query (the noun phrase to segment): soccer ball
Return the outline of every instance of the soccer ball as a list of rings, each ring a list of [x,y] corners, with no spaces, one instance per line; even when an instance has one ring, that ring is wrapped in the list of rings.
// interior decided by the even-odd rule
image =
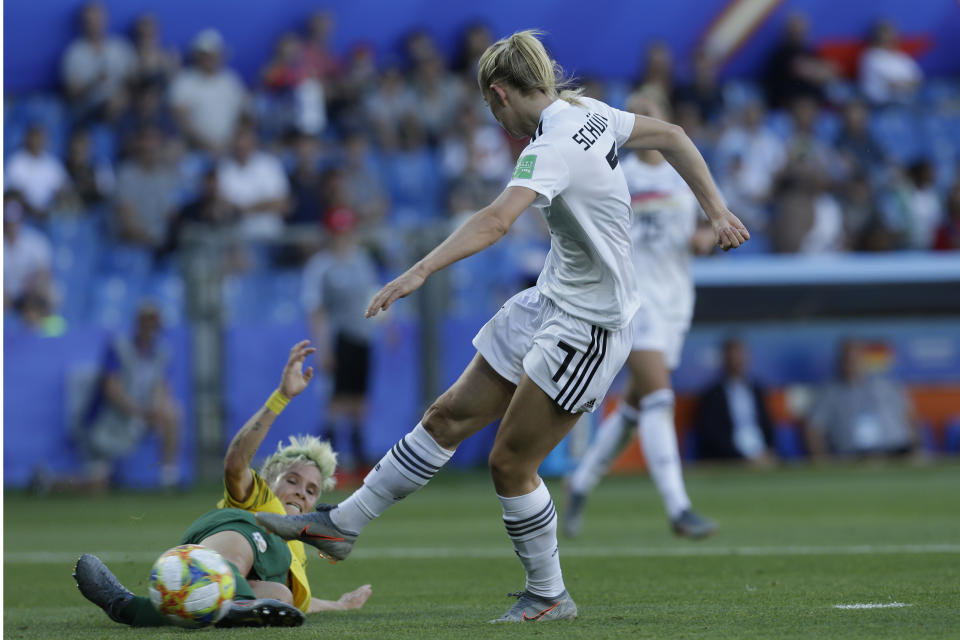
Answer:
[[[198,545],[189,544],[175,547],[162,554],[154,564],[149,581],[149,595],[152,603],[159,613],[178,626],[197,628],[214,624],[228,612],[236,589],[234,574],[230,566],[218,552]]]

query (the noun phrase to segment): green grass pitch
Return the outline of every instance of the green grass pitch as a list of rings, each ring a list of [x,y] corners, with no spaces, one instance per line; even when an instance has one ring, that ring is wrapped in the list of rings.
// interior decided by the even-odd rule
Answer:
[[[500,521],[499,503],[485,474],[445,472],[426,489],[404,501],[368,528],[350,559],[334,566],[313,556],[308,572],[316,596],[331,598],[369,581],[374,595],[361,611],[311,615],[303,628],[268,631],[276,638],[695,638],[960,638],[960,464],[946,461],[935,465],[782,470],[764,473],[729,469],[692,469],[686,478],[697,509],[719,521],[721,530],[710,540],[695,542],[673,539],[649,478],[617,477],[604,481],[589,504],[582,538],[560,541],[566,583],[581,612],[576,622],[496,626],[485,624],[511,606],[506,593],[523,587],[523,575]],[[4,638],[12,639],[54,638],[83,639],[203,637],[265,637],[263,630],[131,629],[115,624],[79,594],[70,575],[74,558],[82,552],[98,553],[130,589],[145,595],[148,570],[157,554],[174,544],[191,519],[214,504],[219,490],[212,485],[187,495],[119,494],[102,498],[35,497],[7,491],[4,506]],[[834,605],[903,604],[894,608],[838,609]],[[554,499],[562,510],[562,483],[550,482]]]

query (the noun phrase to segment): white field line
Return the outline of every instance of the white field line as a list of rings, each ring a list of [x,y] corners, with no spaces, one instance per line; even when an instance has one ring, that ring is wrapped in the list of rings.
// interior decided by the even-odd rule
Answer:
[[[899,608],[912,606],[914,605],[907,603],[894,602],[890,603],[865,603],[843,604],[839,604],[833,605],[833,608],[838,609],[843,609],[847,610],[854,609],[869,609],[892,608]]]
[[[960,544],[852,545],[768,546],[692,546],[659,548],[655,547],[589,547],[567,546],[561,545],[561,556],[569,558],[652,558],[667,557],[776,556],[853,555],[880,555],[945,553],[960,554]],[[451,558],[484,559],[513,558],[509,544],[492,547],[439,548],[409,547],[358,548],[350,557],[357,559],[407,559],[422,560]],[[12,551],[3,553],[4,563],[33,564],[73,563],[83,551],[69,552],[60,551],[50,552]],[[163,549],[152,551],[90,551],[106,562],[153,562]]]

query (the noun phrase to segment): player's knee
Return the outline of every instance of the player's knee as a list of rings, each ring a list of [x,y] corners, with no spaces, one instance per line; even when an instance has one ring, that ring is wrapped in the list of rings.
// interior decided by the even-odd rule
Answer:
[[[291,590],[283,584],[275,582],[250,580],[249,583],[255,595],[258,599],[267,598],[278,600],[291,605],[294,605],[293,596]]]
[[[524,480],[528,474],[526,467],[521,459],[507,448],[495,446],[491,451],[488,460],[491,476],[497,488],[511,487]]]
[[[456,447],[462,439],[459,435],[458,423],[443,396],[441,396],[427,409],[422,419],[422,423],[425,429],[441,447],[452,449]]]

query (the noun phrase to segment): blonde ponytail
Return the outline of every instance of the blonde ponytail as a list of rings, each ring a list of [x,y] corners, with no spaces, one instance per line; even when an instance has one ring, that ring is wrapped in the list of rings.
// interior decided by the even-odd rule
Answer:
[[[583,89],[570,87],[571,80],[565,76],[562,68],[550,57],[539,38],[545,34],[537,30],[525,30],[513,34],[494,43],[482,54],[478,63],[478,84],[483,95],[487,96],[491,84],[501,82],[509,84],[519,90],[525,95],[535,91],[541,91],[552,99],[559,98],[576,105]]]

